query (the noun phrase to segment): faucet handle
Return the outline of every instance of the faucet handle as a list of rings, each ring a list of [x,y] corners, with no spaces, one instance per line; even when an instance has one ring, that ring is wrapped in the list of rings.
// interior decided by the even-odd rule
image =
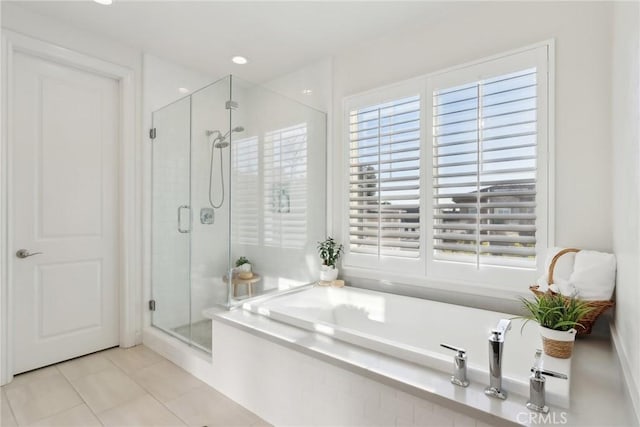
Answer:
[[[533,367],[531,370],[532,374],[533,372],[537,378],[539,378],[541,374],[542,375],[548,376],[556,378],[568,380],[568,376],[566,374],[560,373],[553,371]]]
[[[446,344],[441,343],[440,346],[447,349],[455,351],[458,353],[458,356],[465,356],[466,352],[466,350],[459,348]]]
[[[466,387],[470,384],[467,378],[467,365],[466,350],[446,344],[439,344],[444,348],[458,352],[454,357],[454,361],[453,374],[450,379],[451,383],[458,386],[462,387]]]

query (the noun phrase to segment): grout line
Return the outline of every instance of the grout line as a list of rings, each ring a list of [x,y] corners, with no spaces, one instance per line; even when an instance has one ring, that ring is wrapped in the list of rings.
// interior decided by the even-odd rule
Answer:
[[[150,390],[137,380],[134,376],[130,375],[125,372],[125,375],[133,381],[139,386],[152,398],[157,401],[160,405],[164,407],[173,415],[179,420],[184,423],[185,427],[189,425],[187,421],[181,417],[170,408],[163,402],[154,395]],[[144,346],[147,350],[152,352],[157,355],[162,359],[157,362],[155,362],[141,369],[141,370],[146,369],[155,365],[164,362],[162,361],[168,362],[176,366],[187,374],[193,377],[193,376],[180,367],[156,352]],[[191,389],[170,400],[175,400],[192,391],[202,386],[200,385]]]
[[[6,388],[4,391],[4,395],[7,402],[7,405],[9,408],[10,413],[13,418],[13,419],[17,426],[18,425],[19,425],[10,401],[8,396],[6,393]]]
[[[76,393],[79,396],[83,403],[89,410],[94,416],[97,421],[101,424],[99,425],[104,425],[99,418],[97,414],[91,407],[87,401],[84,398],[80,392],[72,382],[65,375],[61,373],[61,374],[65,379],[69,383]],[[83,376],[86,377],[94,374],[93,372],[92,374],[87,375]],[[103,371],[107,369],[102,370],[94,373],[98,373]],[[77,379],[80,379],[84,377],[81,377]],[[109,360],[111,364],[111,362],[108,358],[107,360]],[[116,365],[112,363],[114,366]]]
[[[82,402],[77,405],[67,408],[41,418],[32,421],[27,425],[31,425],[34,423],[53,417],[62,413],[79,407],[84,405],[88,407],[88,405],[84,401],[80,395]],[[17,423],[17,419],[16,422],[19,426],[22,426],[22,424]],[[74,391],[76,391],[75,388]]]
[[[53,413],[41,418],[36,419],[30,422],[30,424],[49,418],[82,405],[86,403],[78,391],[73,386],[62,372],[59,370],[58,365],[65,362],[61,362],[56,364],[50,365],[43,368],[51,367],[55,368],[56,372],[64,379],[74,392],[80,399],[82,403]],[[15,421],[18,426],[23,425],[18,422],[17,418],[15,415],[15,411],[12,406],[11,401],[6,393],[6,388],[5,390],[5,395],[10,409]],[[17,387],[18,388],[26,387],[31,383],[39,380],[37,379],[26,382],[26,383]],[[50,377],[44,377],[45,379]],[[51,375],[52,377],[55,375]]]

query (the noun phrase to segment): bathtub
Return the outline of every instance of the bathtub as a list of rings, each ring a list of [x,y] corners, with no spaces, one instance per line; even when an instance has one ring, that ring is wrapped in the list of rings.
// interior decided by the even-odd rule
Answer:
[[[301,328],[330,336],[349,343],[446,373],[452,372],[454,352],[440,347],[440,342],[467,350],[468,366],[468,377],[471,382],[487,385],[489,380],[488,368],[489,364],[488,335],[501,318],[511,319],[514,315],[350,287],[338,288],[310,286],[298,290],[245,303],[243,309]],[[507,392],[528,396],[530,371],[536,350],[542,346],[537,327],[532,321],[521,330],[522,319],[512,319],[512,329],[506,335],[503,353],[503,387]],[[553,378],[547,378],[547,402],[565,408],[569,406],[570,381]],[[571,361],[544,356],[543,361],[545,368],[570,375]]]

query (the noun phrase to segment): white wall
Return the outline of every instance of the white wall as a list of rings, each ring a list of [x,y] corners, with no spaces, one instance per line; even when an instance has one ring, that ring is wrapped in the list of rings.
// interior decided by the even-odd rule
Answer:
[[[324,59],[287,74],[263,84],[264,86],[299,102],[325,112],[329,112],[332,106],[332,75],[333,69],[332,58],[326,58]]]
[[[585,3],[569,2],[477,2],[458,7],[437,23],[422,27],[395,30],[379,39],[371,41],[334,58],[334,121],[333,136],[338,148],[342,130],[342,99],[347,96],[412,77],[425,74],[554,38],[556,42],[556,133],[555,236],[557,245],[611,251],[612,247],[610,115],[610,88],[611,4],[602,2]],[[342,205],[335,199],[333,234],[339,235]],[[331,173],[335,177],[333,191],[338,194],[343,171],[335,166]],[[332,159],[337,166],[341,150],[337,149]]]
[[[640,8],[638,3],[625,3],[617,2],[614,7],[612,65],[612,99],[613,187],[613,243],[618,262],[614,337],[616,341],[618,354],[621,360],[630,391],[630,395],[636,406],[636,412],[640,418],[640,333],[638,327],[640,323],[640,248],[640,37]]]

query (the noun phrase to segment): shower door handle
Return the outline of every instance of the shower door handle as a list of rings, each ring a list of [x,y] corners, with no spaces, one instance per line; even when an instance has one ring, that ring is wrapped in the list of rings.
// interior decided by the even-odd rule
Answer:
[[[191,230],[191,223],[192,223],[190,207],[189,205],[182,205],[178,207],[177,212],[177,229],[179,233],[189,233]],[[189,225],[187,229],[183,229],[182,226],[182,211],[186,208],[189,212]]]

